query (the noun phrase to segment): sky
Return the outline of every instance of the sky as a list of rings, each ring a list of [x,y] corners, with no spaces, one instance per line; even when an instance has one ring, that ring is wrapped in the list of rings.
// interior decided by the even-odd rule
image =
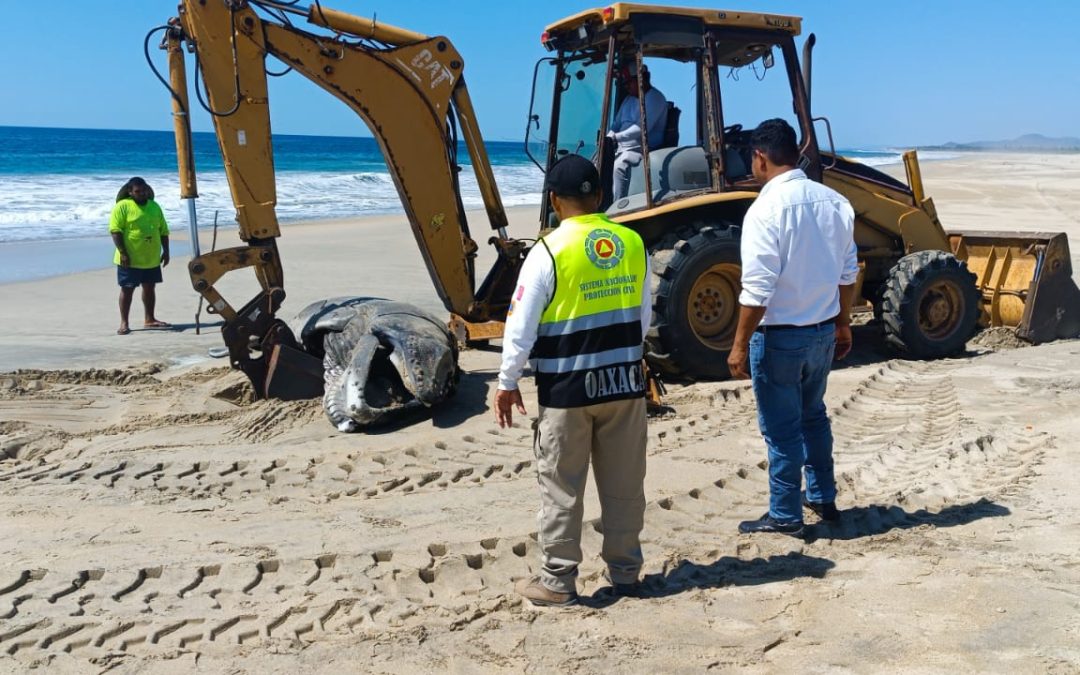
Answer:
[[[1080,48],[1074,34],[1080,22],[1080,1],[1040,0],[1022,4],[992,0],[877,2],[865,0],[723,0],[723,5],[686,1],[679,5],[793,14],[804,17],[802,41],[811,31],[817,35],[813,79],[813,114],[829,116],[838,148],[873,148],[1005,139],[1032,132],[1052,136],[1080,136]],[[125,129],[171,129],[169,95],[153,76],[142,57],[145,33],[177,13],[175,0],[52,0],[47,3],[6,2],[0,28],[0,93],[0,125]],[[523,139],[534,63],[547,54],[538,40],[545,25],[598,4],[563,0],[532,1],[328,0],[324,5],[427,34],[448,36],[465,59],[465,74],[485,139],[515,141]],[[276,134],[371,135],[352,111],[294,73],[271,86],[272,125]],[[211,130],[209,116],[204,113],[192,117],[195,130]],[[162,71],[166,63],[154,40],[151,53]]]

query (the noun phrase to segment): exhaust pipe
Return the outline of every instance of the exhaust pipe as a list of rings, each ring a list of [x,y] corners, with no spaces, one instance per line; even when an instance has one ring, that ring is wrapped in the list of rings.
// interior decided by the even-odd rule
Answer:
[[[812,33],[808,35],[804,44],[802,52],[802,74],[806,93],[807,107],[808,113],[811,109],[811,88],[812,66],[812,51],[816,42],[816,35]]]

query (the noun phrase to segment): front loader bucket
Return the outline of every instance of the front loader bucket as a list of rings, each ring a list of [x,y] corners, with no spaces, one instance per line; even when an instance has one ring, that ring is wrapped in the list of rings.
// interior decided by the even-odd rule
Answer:
[[[975,274],[984,302],[981,324],[985,326],[1002,326],[1015,327],[1018,336],[1035,344],[1063,338],[1076,337],[1080,332],[1080,291],[1073,279],[1068,239],[1066,233],[1038,233],[974,231],[948,233],[954,255],[966,262],[969,270]]]

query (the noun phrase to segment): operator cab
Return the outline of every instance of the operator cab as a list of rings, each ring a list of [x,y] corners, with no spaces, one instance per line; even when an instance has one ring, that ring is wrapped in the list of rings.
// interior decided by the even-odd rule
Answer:
[[[760,187],[751,174],[750,132],[762,121],[787,111],[785,118],[800,134],[804,169],[820,180],[820,158],[806,100],[793,38],[799,31],[798,18],[635,5],[617,5],[601,10],[587,11],[549,27],[542,40],[557,56],[539,61],[534,72],[534,87],[526,143],[527,153],[542,170],[570,152],[591,158],[598,166],[604,185],[603,209],[611,216],[635,213],[687,199],[719,193],[757,191]],[[643,122],[634,140],[624,133],[628,120]]]

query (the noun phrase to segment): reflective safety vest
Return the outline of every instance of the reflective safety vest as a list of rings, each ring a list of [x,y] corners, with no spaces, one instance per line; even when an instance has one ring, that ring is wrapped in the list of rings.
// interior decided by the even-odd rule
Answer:
[[[640,236],[632,230],[610,220],[601,213],[565,219],[556,230],[539,240],[552,257],[555,274],[555,291],[541,317],[536,341],[531,354],[540,405],[555,408],[570,408],[644,396],[646,388],[642,364],[643,345],[640,315],[647,253]]]

